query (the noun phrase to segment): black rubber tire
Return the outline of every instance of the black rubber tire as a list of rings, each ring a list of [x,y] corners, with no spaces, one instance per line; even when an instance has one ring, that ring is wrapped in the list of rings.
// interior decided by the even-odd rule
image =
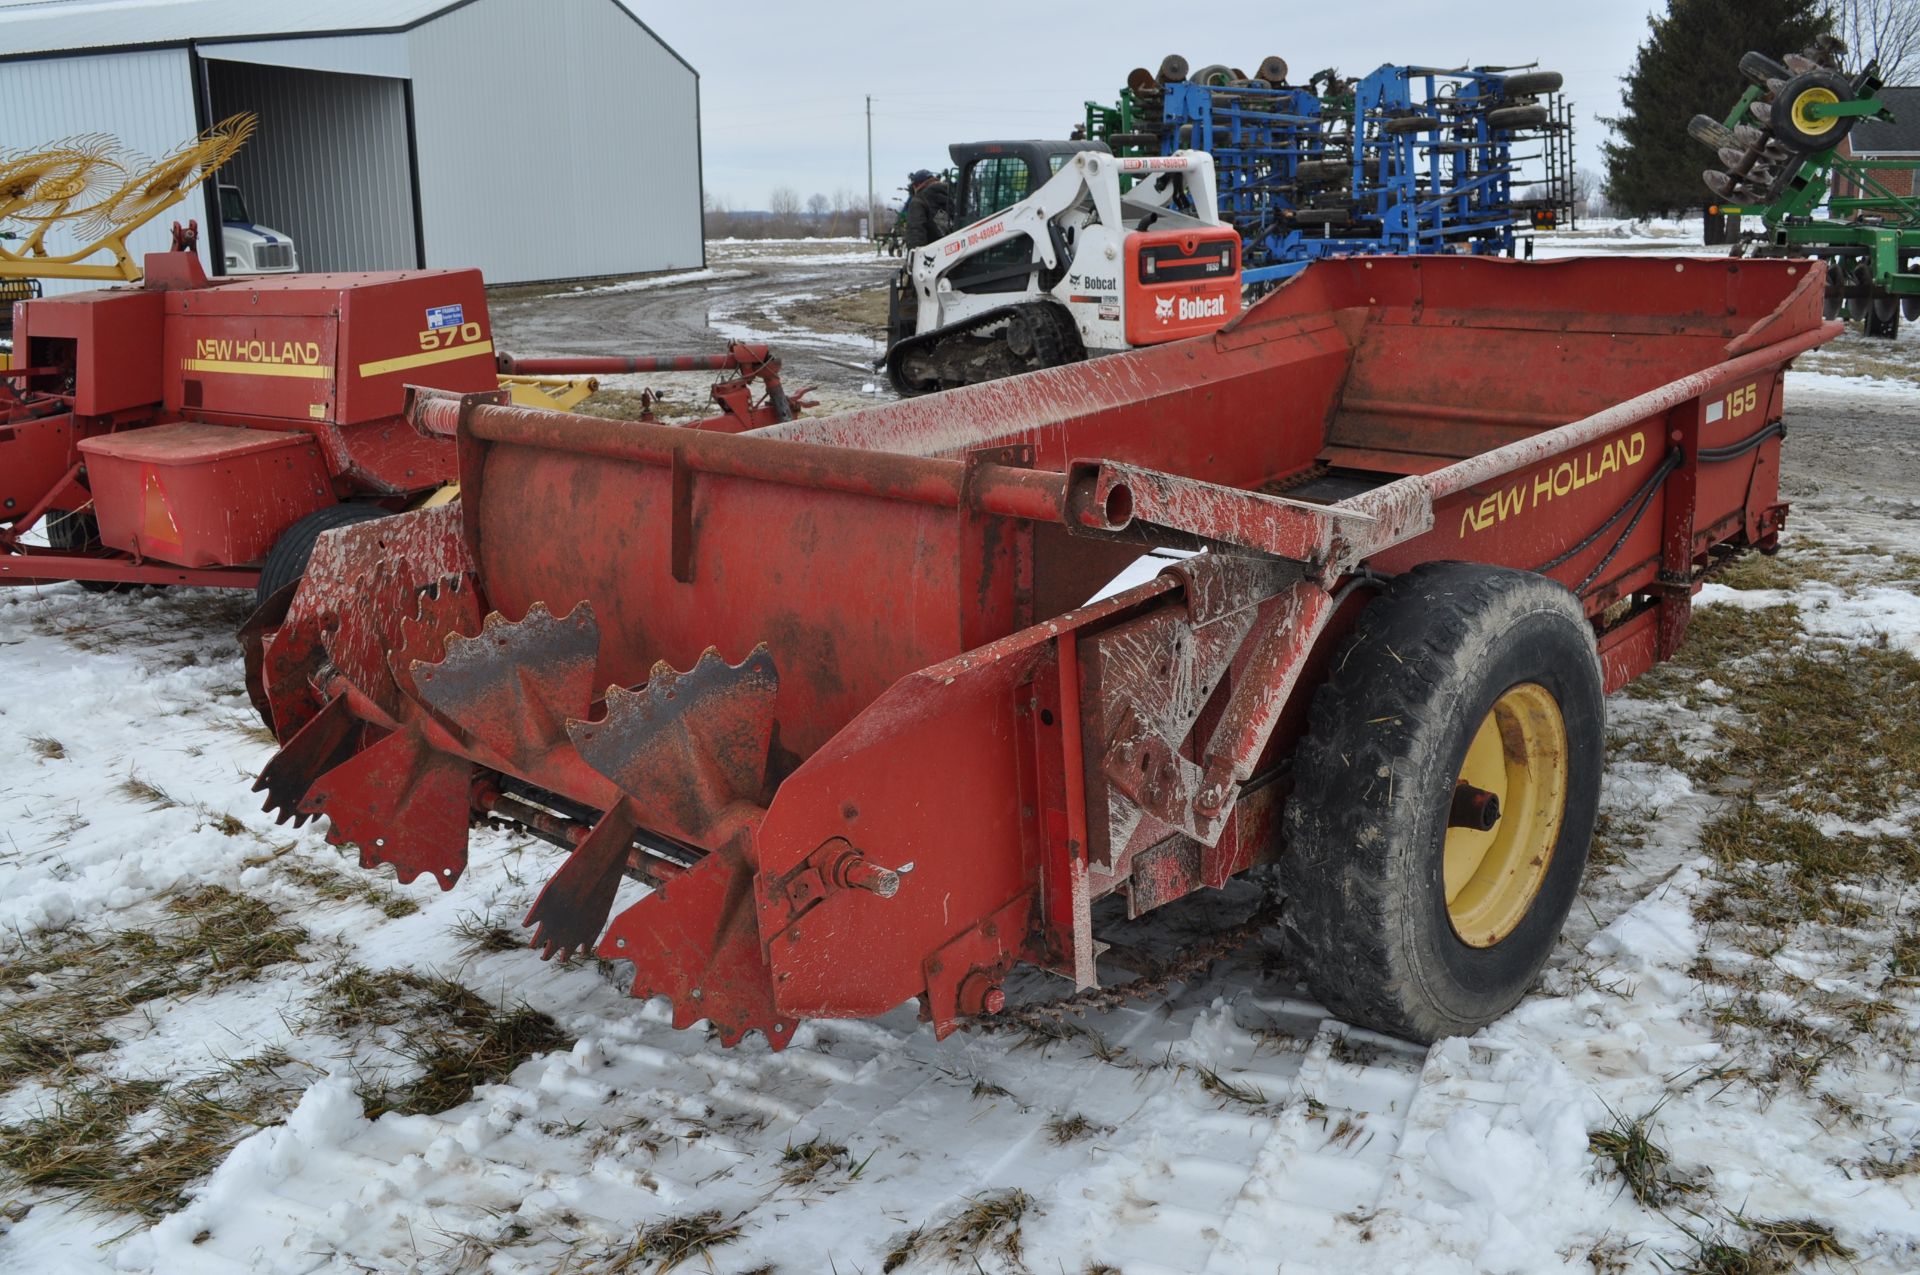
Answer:
[[[1688,132],[1691,137],[1712,149],[1732,148],[1738,149],[1735,135],[1719,120],[1705,114],[1697,114],[1689,121]]]
[[[260,578],[256,586],[256,604],[263,604],[284,586],[296,582],[303,576],[318,537],[329,530],[389,516],[391,511],[376,505],[361,503],[343,503],[325,507],[300,519],[289,527],[273,545],[262,567]]]
[[[1509,99],[1559,91],[1563,85],[1563,74],[1552,71],[1535,71],[1507,75],[1501,82],[1502,95]]]
[[[1822,91],[1831,93],[1842,103],[1854,98],[1852,84],[1846,76],[1825,70],[1811,72],[1791,78],[1775,95],[1768,121],[1775,138],[1790,147],[1807,152],[1819,151],[1837,147],[1850,130],[1855,119],[1847,116],[1835,117],[1826,131],[1817,133],[1803,130],[1795,119],[1794,104],[1809,92]]]
[[[94,514],[85,511],[77,513],[60,510],[49,510],[45,517],[45,529],[49,544],[52,548],[66,552],[83,552],[99,547],[98,525]],[[77,582],[83,590],[99,594],[133,592],[139,586],[122,582],[82,580]]]
[[[1295,172],[1296,179],[1303,183],[1321,183],[1347,180],[1354,170],[1350,162],[1343,160],[1308,160],[1298,163]]]
[[[1900,299],[1902,317],[1909,322],[1920,321],[1920,296],[1907,296]]]
[[[1541,105],[1528,105],[1497,108],[1487,114],[1487,123],[1490,128],[1511,130],[1538,127],[1547,123],[1549,116],[1547,108]]]
[[[1288,846],[1279,866],[1289,899],[1282,935],[1316,997],[1345,1021],[1423,1043],[1478,1030],[1522,999],[1554,947],[1583,875],[1597,811],[1605,741],[1604,688],[1591,627],[1571,592],[1538,574],[1468,563],[1436,563],[1417,567],[1393,580],[1366,609],[1332,661],[1333,672],[1313,700],[1307,734],[1296,750],[1285,824]],[[1567,786],[1559,831],[1544,880],[1515,929],[1492,946],[1468,946],[1454,932],[1445,900],[1442,851],[1455,784],[1468,746],[1497,699],[1526,682],[1550,692],[1561,710],[1567,741]]]
[[[1395,135],[1431,131],[1441,127],[1441,121],[1431,116],[1414,115],[1383,119],[1380,124],[1380,133],[1387,135]]]
[[[1792,79],[1792,73],[1784,64],[1761,53],[1749,51],[1740,58],[1739,67],[1742,74],[1753,83],[1763,88],[1768,88],[1771,82],[1783,82]]]
[[[1897,338],[1901,319],[1901,305],[1897,298],[1886,296],[1875,296],[1865,303],[1863,323],[1865,335],[1873,338],[1890,340]]]

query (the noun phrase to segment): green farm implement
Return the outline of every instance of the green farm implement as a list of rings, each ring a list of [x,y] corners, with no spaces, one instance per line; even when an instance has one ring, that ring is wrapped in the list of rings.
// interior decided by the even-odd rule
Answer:
[[[1740,234],[1733,255],[1813,257],[1828,264],[1826,315],[1859,320],[1868,336],[1895,337],[1901,318],[1920,319],[1920,198],[1894,190],[1889,177],[1920,169],[1920,160],[1909,158],[1862,158],[1840,152],[1856,121],[1893,119],[1879,95],[1882,86],[1876,62],[1851,77],[1839,68],[1830,48],[1789,55],[1781,62],[1750,51],[1740,65],[1752,83],[1724,121],[1698,114],[1688,126],[1692,136],[1715,149],[1725,168],[1706,170],[1703,180],[1719,202],[1709,207],[1709,215],[1759,216],[1764,229]]]

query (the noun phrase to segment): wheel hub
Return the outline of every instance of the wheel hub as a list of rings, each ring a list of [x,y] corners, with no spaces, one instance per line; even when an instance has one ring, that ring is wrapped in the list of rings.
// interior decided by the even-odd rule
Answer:
[[[1496,701],[1471,740],[1456,785],[1445,838],[1443,874],[1448,916],[1457,936],[1471,947],[1490,947],[1510,935],[1525,916],[1546,876],[1560,828],[1568,781],[1567,732],[1559,707],[1551,693],[1536,683],[1524,683],[1510,689]]]
[[[1806,89],[1796,96],[1791,107],[1791,115],[1794,125],[1803,133],[1812,136],[1823,135],[1838,126],[1839,116],[1816,118],[1810,114],[1808,108],[1815,104],[1836,105],[1839,101],[1838,95],[1828,88],[1815,86]]]

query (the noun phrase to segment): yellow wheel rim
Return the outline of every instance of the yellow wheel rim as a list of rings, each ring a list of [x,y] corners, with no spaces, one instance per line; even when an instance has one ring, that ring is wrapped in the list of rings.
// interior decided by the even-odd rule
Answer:
[[[1792,103],[1791,116],[1796,127],[1804,134],[1811,136],[1823,135],[1837,126],[1840,116],[1816,118],[1807,114],[1807,108],[1814,104],[1837,104],[1840,100],[1834,91],[1816,86],[1807,88],[1797,95]]]
[[[1497,799],[1498,813],[1491,827],[1449,826],[1445,838],[1443,874],[1448,916],[1458,937],[1471,947],[1491,947],[1507,937],[1524,919],[1547,873],[1562,822],[1568,779],[1567,734],[1560,708],[1551,693],[1536,683],[1522,683],[1498,698],[1469,745],[1457,782]]]

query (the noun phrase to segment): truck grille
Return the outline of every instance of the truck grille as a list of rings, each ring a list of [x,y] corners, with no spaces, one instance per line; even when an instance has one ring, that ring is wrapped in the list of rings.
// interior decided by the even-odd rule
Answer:
[[[256,269],[262,271],[278,271],[291,270],[294,264],[292,244],[257,244],[254,251]]]

